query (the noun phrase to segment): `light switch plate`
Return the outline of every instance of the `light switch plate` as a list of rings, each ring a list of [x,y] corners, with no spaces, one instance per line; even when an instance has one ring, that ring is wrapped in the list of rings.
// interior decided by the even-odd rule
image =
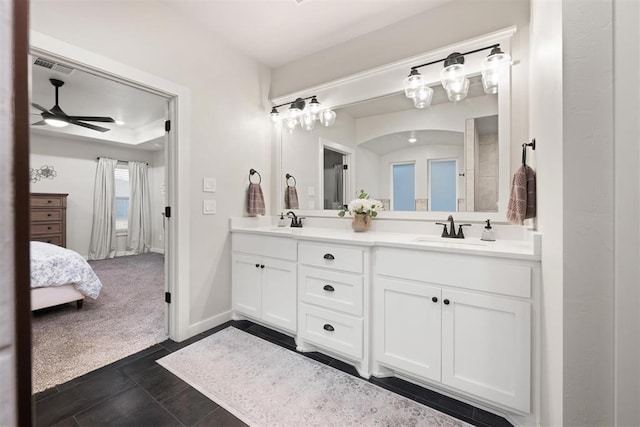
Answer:
[[[315,187],[311,186],[309,186],[308,189],[308,196],[315,196]]]
[[[216,213],[216,201],[214,200],[203,200],[203,206],[202,211],[203,215],[212,215]]]
[[[212,177],[207,177],[203,178],[203,187],[202,191],[205,192],[216,192],[216,179]]]

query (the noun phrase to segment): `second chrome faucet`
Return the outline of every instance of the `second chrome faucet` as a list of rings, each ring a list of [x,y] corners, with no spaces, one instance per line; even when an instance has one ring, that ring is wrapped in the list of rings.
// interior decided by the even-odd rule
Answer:
[[[443,231],[441,237],[446,238],[457,238],[461,239],[465,238],[463,231],[463,227],[467,226],[471,226],[471,224],[460,224],[458,227],[458,231],[456,234],[455,224],[453,216],[449,215],[447,219],[449,224],[440,222],[435,223],[443,226]],[[449,230],[447,226],[450,226]]]

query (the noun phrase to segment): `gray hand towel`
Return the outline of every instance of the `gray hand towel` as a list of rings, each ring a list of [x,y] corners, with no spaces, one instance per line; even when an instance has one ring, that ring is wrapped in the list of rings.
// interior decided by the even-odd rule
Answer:
[[[513,177],[511,193],[507,209],[507,219],[512,223],[522,225],[525,219],[534,218],[536,215],[536,178],[535,171],[527,165],[523,164],[516,172]]]
[[[288,209],[299,209],[299,205],[297,191],[295,186],[287,186],[286,190],[285,191],[285,208]]]
[[[256,183],[251,183],[248,188],[248,198],[247,211],[249,216],[256,216],[260,214],[265,215],[265,205],[263,193],[260,184]]]

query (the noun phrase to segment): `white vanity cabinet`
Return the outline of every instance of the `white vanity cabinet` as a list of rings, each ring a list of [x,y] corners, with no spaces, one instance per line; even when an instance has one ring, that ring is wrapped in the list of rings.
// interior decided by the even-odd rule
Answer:
[[[293,239],[234,233],[232,237],[232,305],[235,312],[274,327],[281,330],[296,333],[297,329],[297,288],[296,284],[297,266],[296,260],[297,256],[296,243]]]
[[[365,322],[365,310],[368,293],[368,282],[369,250],[362,247],[305,242],[301,242],[298,247],[298,257],[299,261],[298,278],[299,312],[298,316],[299,336],[298,346],[301,351],[317,350],[324,351],[354,363],[361,375],[368,377],[368,338],[365,332],[369,330]]]
[[[532,266],[517,261],[474,256],[397,249],[381,248],[376,250],[373,304],[374,375],[398,374],[431,384],[443,384],[447,390],[475,396],[490,402],[528,414],[531,407],[531,345],[532,341],[531,304],[531,288]]]

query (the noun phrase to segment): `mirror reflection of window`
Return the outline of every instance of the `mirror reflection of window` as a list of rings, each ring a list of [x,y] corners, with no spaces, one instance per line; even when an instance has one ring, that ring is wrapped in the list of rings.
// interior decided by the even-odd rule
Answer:
[[[392,165],[392,210],[397,211],[415,211],[415,163],[401,163]]]
[[[456,160],[429,160],[429,181],[430,195],[429,199],[430,203],[430,210],[434,211],[457,212],[457,164]]]

